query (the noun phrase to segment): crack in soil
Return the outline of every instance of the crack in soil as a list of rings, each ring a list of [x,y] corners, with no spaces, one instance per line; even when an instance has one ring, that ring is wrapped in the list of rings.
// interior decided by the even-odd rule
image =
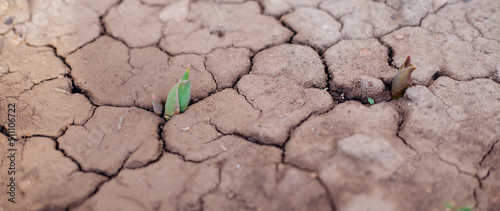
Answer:
[[[216,85],[216,86],[215,90],[209,93],[207,97],[217,92],[218,89],[219,91],[219,85],[216,79],[215,78],[214,74],[210,71],[208,69],[206,65],[207,59],[209,59],[205,56],[204,55],[204,59],[203,63],[205,71],[207,71],[212,77],[212,79]],[[205,99],[204,97],[203,99]]]
[[[328,92],[332,97],[335,103],[339,104],[347,101],[348,99],[345,98],[343,93],[338,90],[336,90],[332,89],[333,85],[332,87],[333,80],[332,76],[329,71],[328,66],[326,62],[326,59],[324,53],[322,56],[320,53],[320,58],[323,64],[325,73],[327,77],[326,82],[326,87],[324,90]],[[339,41],[334,44],[334,45],[340,41],[339,39]]]
[[[9,133],[7,128],[2,125],[0,125],[0,133],[4,135],[6,137],[10,137],[11,135]]]
[[[80,200],[71,203],[63,210],[69,210],[73,208],[76,208],[82,205],[83,204],[92,197],[100,190],[101,186],[108,182],[112,180],[112,178],[107,177],[109,178],[101,182],[96,186],[94,191],[86,196],[86,197]]]
[[[236,132],[228,133],[224,133],[219,129],[217,125],[210,120],[207,122],[216,129],[215,130],[219,133],[225,135],[223,136],[230,135],[236,136],[245,140],[252,143],[262,146],[270,146],[275,147],[281,149],[281,146],[280,146],[276,144],[267,144],[259,141],[259,140],[252,138],[254,137],[249,137],[240,133]]]
[[[218,165],[218,179],[216,184],[215,187],[200,195],[199,199],[198,197],[198,202],[200,205],[200,207],[201,211],[205,210],[204,209],[204,203],[205,205],[204,197],[205,197],[209,194],[216,192],[219,188],[220,184],[222,180],[222,167],[224,166],[225,162],[221,161],[222,162],[216,162],[215,165]]]
[[[483,166],[483,162],[485,161],[486,157],[490,155],[492,152],[496,144],[500,142],[500,139],[498,139],[492,144],[491,145],[491,146],[487,153],[484,155],[479,163],[480,166]]]
[[[319,173],[315,171],[312,171],[308,169],[301,168],[301,167],[291,163],[287,163],[282,160],[281,164],[287,165],[291,167],[299,170],[303,172],[309,173],[313,173],[315,178],[313,179],[317,180],[320,185],[324,190],[329,202],[331,209],[331,211],[337,211],[337,208],[331,193],[328,187],[324,182],[319,175]]]
[[[478,186],[473,189],[473,197],[475,202],[474,207],[475,208],[477,208],[479,203],[477,195],[477,191],[483,187],[482,182],[482,180],[478,174],[474,175],[468,172],[463,171],[459,168],[457,164],[450,162],[444,159],[437,153],[435,153],[435,154],[441,162],[442,162],[448,165],[452,166],[457,170],[459,174],[462,174],[473,178],[478,182]]]
[[[387,62],[388,66],[393,68],[397,70],[398,69],[400,69],[395,65],[394,60],[394,56],[395,54],[394,49],[391,45],[384,42],[383,42],[382,38],[383,36],[376,38],[380,44],[387,48],[387,54],[388,58]]]
[[[405,113],[406,113],[405,109],[400,106],[398,110],[397,108],[398,114],[399,112],[400,119],[398,123],[398,127],[397,130],[396,135],[407,147],[413,151],[418,155],[420,154],[418,151],[401,136],[401,132],[403,131],[403,125],[406,120],[406,118]]]
[[[435,92],[430,92],[441,101],[441,103],[447,107],[445,111],[446,111],[447,115],[447,116],[451,118],[451,115],[449,114],[449,110],[451,107],[450,105],[446,104],[442,98],[434,93]]]
[[[239,89],[236,88],[237,93],[242,96],[243,96],[246,101],[254,110],[259,111],[259,116],[256,118],[258,119],[262,116],[263,110],[256,108],[250,101],[245,94],[240,93]]]

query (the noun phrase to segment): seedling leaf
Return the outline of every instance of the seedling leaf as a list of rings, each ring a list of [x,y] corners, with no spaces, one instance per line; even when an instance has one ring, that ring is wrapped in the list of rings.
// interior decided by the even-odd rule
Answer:
[[[404,93],[406,89],[410,86],[411,80],[411,74],[416,68],[416,66],[410,66],[401,71],[400,70],[392,80],[391,92],[390,94],[392,99],[396,100],[403,96]]]
[[[471,211],[474,209],[472,207],[462,206],[463,207],[459,207],[458,210],[459,211]]]
[[[186,109],[190,101],[191,95],[191,84],[189,74],[189,65],[185,73],[178,83],[176,83],[169,93],[165,105],[165,112],[164,116],[167,121],[171,117],[176,114],[181,113]]]
[[[372,105],[374,104],[374,100],[371,98],[367,98],[368,102]]]

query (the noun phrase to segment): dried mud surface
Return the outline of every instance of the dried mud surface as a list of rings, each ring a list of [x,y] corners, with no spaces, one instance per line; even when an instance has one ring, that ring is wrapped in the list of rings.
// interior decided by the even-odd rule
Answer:
[[[141,0],[37,1],[0,1],[0,187],[0,210],[330,210],[444,210],[443,201],[459,206],[470,206],[479,211],[500,211],[500,40],[500,1],[492,0],[259,0]],[[166,121],[152,112],[151,94],[165,100],[170,89],[182,75],[189,64],[191,68],[192,95],[191,104],[186,111]],[[9,182],[9,126],[7,105],[16,103],[16,203],[10,203],[5,190]],[[418,67],[412,76],[412,85],[401,100],[390,100],[389,93],[392,78],[407,55],[412,55],[412,63]],[[374,99],[375,105],[368,104],[367,98]]]

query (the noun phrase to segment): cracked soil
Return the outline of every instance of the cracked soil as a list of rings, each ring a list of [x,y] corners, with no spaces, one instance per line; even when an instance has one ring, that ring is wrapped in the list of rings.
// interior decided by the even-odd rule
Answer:
[[[48,1],[0,0],[0,210],[62,210],[87,211],[110,210],[330,210],[353,211],[376,210],[444,210],[443,201],[458,206],[470,206],[479,211],[499,211],[500,204],[500,0],[138,0],[52,0]],[[184,113],[176,115],[167,122],[154,114],[151,102],[152,93],[164,101],[170,89],[182,75],[189,64],[191,68],[192,95],[191,104]],[[412,85],[400,100],[390,100],[389,93],[392,78],[408,54],[417,67],[412,76]],[[9,202],[10,166],[10,148],[15,148],[15,203]],[[15,127],[10,126],[8,104],[15,104]],[[19,138],[14,146],[9,146],[9,135]],[[376,104],[370,105],[366,98],[372,98]]]

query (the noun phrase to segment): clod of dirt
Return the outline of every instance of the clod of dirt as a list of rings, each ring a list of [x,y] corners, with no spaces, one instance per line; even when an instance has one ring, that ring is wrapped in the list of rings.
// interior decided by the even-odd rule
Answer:
[[[333,107],[333,100],[329,94],[325,91],[320,89],[310,88],[306,89],[296,84],[291,80],[284,76],[272,77],[265,75],[260,75],[250,74],[241,78],[237,85],[238,92],[243,95],[253,107],[261,111],[258,119],[252,128],[250,136],[262,143],[282,145],[286,140],[289,134],[290,130],[311,114],[323,112]]]
[[[425,17],[428,13],[433,12],[434,8],[432,7],[432,1],[428,0],[423,1],[403,0],[399,2],[401,5],[399,9],[401,19],[403,24],[409,26],[407,25],[415,26],[419,24],[420,20]],[[390,0],[388,1],[394,2],[394,0]]]
[[[55,142],[47,138],[36,137],[25,140],[20,140],[16,145],[15,157],[16,159],[15,173],[16,183],[16,203],[3,202],[0,207],[9,210],[40,210],[45,207],[50,206],[58,208],[63,208],[68,206],[72,203],[83,199],[89,194],[93,192],[98,184],[106,179],[106,178],[97,174],[79,172],[76,164],[64,156],[61,152],[56,150]],[[5,158],[12,152],[6,152],[2,156],[5,160],[0,167],[1,171],[6,173],[0,175],[0,184],[5,187],[7,186],[11,176],[7,174],[9,166],[8,158]],[[0,133],[0,145],[2,149],[7,149],[7,138]]]
[[[28,80],[26,80],[25,76],[20,72],[14,72],[9,74],[1,75],[0,78],[0,93],[2,93],[2,96],[0,98],[3,102],[7,97],[16,97],[21,93],[26,90],[30,89],[34,84]]]
[[[347,211],[351,211],[372,210],[370,209],[376,210],[393,211],[397,210],[394,204],[386,200],[381,197],[374,196],[370,194],[360,194],[362,195],[355,196],[342,206],[338,206],[343,208],[342,209],[342,210]]]
[[[71,124],[83,124],[90,116],[92,112],[92,106],[88,100],[82,94],[71,94],[71,81],[66,78],[62,78],[43,82],[29,90],[21,94],[16,101],[2,101],[2,107],[6,109],[8,103],[16,103],[16,122],[21,122],[21,124],[16,124],[16,133],[18,137],[29,135],[35,135],[58,136],[62,133],[65,128]],[[0,123],[6,127],[9,123],[7,119],[7,111],[0,113]]]
[[[377,165],[384,167],[385,169],[394,170],[401,164],[402,160],[401,156],[399,155],[385,138],[368,136],[363,134],[356,134],[343,139],[337,142],[340,156],[345,156],[344,160],[352,160],[350,165],[354,166],[358,165],[358,160],[361,165],[366,164],[370,164],[366,168],[371,170],[376,176],[382,175],[389,176],[386,171],[381,171]]]
[[[482,181],[482,188],[478,190],[478,210],[500,210],[500,186],[497,181],[500,181],[500,169],[498,169],[498,163],[500,163],[500,141],[497,139],[496,143],[490,152],[489,151],[485,158],[481,163],[480,162],[481,166],[489,168],[489,175],[487,175],[487,178]]]
[[[182,21],[186,19],[188,13],[190,0],[184,0],[169,2],[170,0],[169,1],[158,3],[163,4],[168,4],[168,6],[164,7],[161,11],[159,15],[159,19],[163,22],[166,22],[172,20],[178,21]]]
[[[124,0],[119,6],[115,7],[102,19],[108,33],[112,36],[124,41],[129,47],[138,47],[149,46],[159,42],[161,35],[161,30],[162,24],[158,17],[160,11],[159,8],[142,5],[139,0]]]
[[[307,172],[304,172],[286,165],[281,164],[281,152],[278,148],[267,146],[260,146],[234,136],[226,136],[220,139],[228,144],[227,151],[213,159],[212,163],[221,163],[220,180],[217,189],[205,195],[202,199],[204,203],[203,210],[292,210],[296,209],[301,210],[330,210],[330,205],[325,191],[317,180],[310,178]]]
[[[263,13],[267,15],[270,15],[275,17],[279,17],[292,10],[297,8],[306,7],[315,8],[322,1],[320,0],[310,0],[306,1],[298,0],[262,0],[262,5],[264,9]]]
[[[482,35],[486,38],[492,39],[500,42],[500,37],[498,36],[500,33],[500,10],[497,9],[500,8],[500,1],[473,1],[468,4],[464,4],[464,7],[468,9],[467,16],[467,21],[472,24],[477,28],[478,28]]]
[[[201,195],[215,188],[219,180],[218,170],[217,166],[212,163],[205,163],[195,164],[183,161],[178,157],[169,153],[165,153],[160,160],[143,168],[131,170],[127,169],[122,170],[114,179],[102,185],[97,193],[74,210],[78,211],[83,210],[148,210],[201,210],[201,205],[199,199]]]
[[[170,58],[167,54],[154,47],[150,47],[142,49],[134,49],[130,51],[124,44],[109,37],[103,36],[96,40],[95,42],[88,45],[68,56],[67,61],[72,68],[72,75],[75,81],[75,84],[88,93],[93,103],[100,105],[138,106],[152,110],[151,97],[153,93],[162,101],[166,100],[169,91],[182,76],[186,70],[187,65],[191,65],[191,74],[192,88],[191,95],[193,100],[198,100],[207,96],[216,89],[216,85],[211,76],[205,69],[203,56],[194,55],[182,55]]]
[[[473,191],[477,184],[477,180],[473,177],[458,172],[456,168],[443,162],[438,158],[431,154],[416,156],[404,162],[395,169],[390,169],[378,168],[379,171],[385,171],[384,175],[373,172],[372,161],[357,160],[353,165],[341,164],[342,157],[340,156],[327,164],[319,173],[320,177],[328,188],[336,205],[338,210],[369,210],[373,208],[379,208],[382,210],[410,210],[416,207],[423,210],[437,210],[442,209],[442,202],[457,202],[466,205],[474,205],[474,200]],[[364,199],[363,203],[359,202]],[[436,197],[428,197],[432,195]]]
[[[446,50],[445,65],[445,73],[452,78],[460,80],[469,80],[480,77],[489,77],[492,73],[500,68],[500,63],[498,62],[500,59],[500,43],[493,40],[485,39],[481,37],[475,38],[471,46],[470,42],[463,41],[459,41],[457,37],[451,36],[446,38],[446,42],[444,46]],[[495,53],[482,53],[489,50],[480,47],[480,45],[495,49]]]
[[[44,80],[58,77],[67,73],[68,69],[58,57],[56,57],[53,49],[46,47],[32,47],[25,44],[16,44],[15,41],[16,36],[12,31],[2,37],[3,48],[0,49],[0,57],[2,72],[6,75],[0,77],[4,77],[10,73],[17,72],[23,75],[24,79],[15,82],[20,83],[32,83],[37,84]],[[20,92],[1,92],[9,95],[16,96],[20,94]],[[25,89],[29,89],[32,86],[21,86]],[[4,72],[6,70],[9,72]]]
[[[255,55],[251,73],[255,74],[273,76],[285,76],[292,80],[297,84],[306,88],[314,87],[319,88],[324,88],[327,83],[327,77],[324,70],[324,66],[317,52],[316,52],[311,48],[306,46],[285,44],[267,49],[260,52]]]
[[[399,27],[401,23],[400,19],[393,20],[391,17],[396,14],[395,10],[387,6],[381,2],[376,2],[368,0],[344,0],[340,1],[334,0],[329,0],[321,3],[319,7],[328,12],[343,23],[342,31],[341,32],[343,37],[347,39],[367,39],[383,35]]]
[[[95,11],[101,16],[105,14],[108,9],[114,4],[115,4],[120,0],[88,0],[84,1],[78,1],[74,3],[76,3],[87,6],[87,7],[91,8]]]
[[[140,1],[144,3],[144,4],[153,5],[159,5],[166,6],[171,4],[175,2],[178,2],[178,0],[142,0]]]
[[[322,51],[336,42],[341,38],[340,32],[341,24],[336,21],[333,17],[326,12],[317,9],[309,8],[299,8],[293,12],[282,17],[282,22],[298,33],[293,38],[292,42],[298,44],[302,44],[310,46],[317,50]]]
[[[433,14],[428,15],[422,22],[422,27],[428,30],[433,33],[440,33],[445,34],[443,33],[456,34],[459,38],[464,40],[470,43],[474,38],[479,36],[480,34],[478,30],[474,28],[466,22],[464,16],[462,19],[454,20],[451,18],[440,12],[441,13],[437,13],[442,16],[440,16]],[[460,12],[459,8],[453,8],[459,10]],[[447,12],[449,10],[443,10]],[[453,11],[449,11],[450,14]]]
[[[500,91],[500,85],[488,79],[477,79],[467,82],[461,82],[445,77],[441,77],[428,88],[421,86],[410,87],[406,92],[407,101],[403,103],[407,112],[401,135],[416,151],[423,153],[436,153],[444,161],[454,164],[461,170],[474,175],[483,168],[478,165],[480,161],[500,135],[500,116],[496,115],[500,112],[500,99],[498,95]]]
[[[389,100],[389,92],[385,88],[384,82],[389,83],[397,72],[396,70],[389,67],[387,63],[388,59],[387,54],[387,48],[374,39],[368,40],[343,40],[328,49],[324,54],[330,75],[334,76],[330,82],[331,89],[345,94],[348,99],[359,99],[365,103],[368,97],[373,98],[376,102]]]
[[[162,149],[161,142],[158,141],[157,126],[163,119],[149,112],[136,108],[119,108],[102,106],[97,108],[93,117],[84,126],[71,126],[58,140],[60,148],[79,163],[83,170],[102,172],[109,176],[117,173],[121,166],[128,168],[134,168],[142,166],[155,159],[161,154]]]
[[[31,45],[38,46],[53,45],[57,50],[57,55],[66,56],[71,52],[88,42],[99,36],[100,28],[99,14],[91,8],[77,2],[72,2],[68,3],[60,1],[33,1],[31,6],[32,12],[31,21],[17,27],[15,30],[26,34],[26,41]]]
[[[217,90],[219,91],[225,88],[229,88],[234,86],[237,81],[242,75],[247,74],[250,70],[251,63],[250,59],[251,53],[248,49],[242,48],[228,48],[226,49],[217,49],[210,53],[206,57],[206,67],[208,71],[212,73],[215,80],[217,84]]]
[[[349,155],[355,159],[368,160],[383,160],[392,153],[394,158],[401,156],[405,157],[412,153],[401,141],[396,135],[398,122],[400,117],[395,109],[389,103],[382,103],[367,107],[357,102],[351,101],[337,105],[332,111],[325,114],[311,117],[292,132],[291,138],[285,147],[285,162],[293,164],[311,170],[318,170],[325,161],[339,154],[337,149],[340,148],[341,153]],[[353,141],[359,139],[360,147],[369,151],[356,151],[349,146]],[[382,165],[387,165],[392,168],[398,164],[396,160]],[[349,137],[355,134],[364,134],[351,137]]]
[[[216,48],[229,47],[241,47],[248,48],[255,52],[268,46],[280,44],[289,40],[293,33],[274,19],[260,14],[260,8],[257,2],[250,1],[240,4],[225,4],[219,5],[215,3],[206,1],[198,1],[190,3],[190,11],[186,21],[179,22],[172,20],[167,22],[163,30],[164,36],[160,43],[160,47],[166,51],[174,55],[187,53],[206,54]]]
[[[2,7],[2,14],[0,18],[0,34],[4,34],[6,33],[13,28],[14,25],[22,23],[28,21],[30,18],[29,5],[28,0],[18,0],[14,1],[2,1],[0,6]],[[11,23],[8,22],[8,20],[11,20]]]

